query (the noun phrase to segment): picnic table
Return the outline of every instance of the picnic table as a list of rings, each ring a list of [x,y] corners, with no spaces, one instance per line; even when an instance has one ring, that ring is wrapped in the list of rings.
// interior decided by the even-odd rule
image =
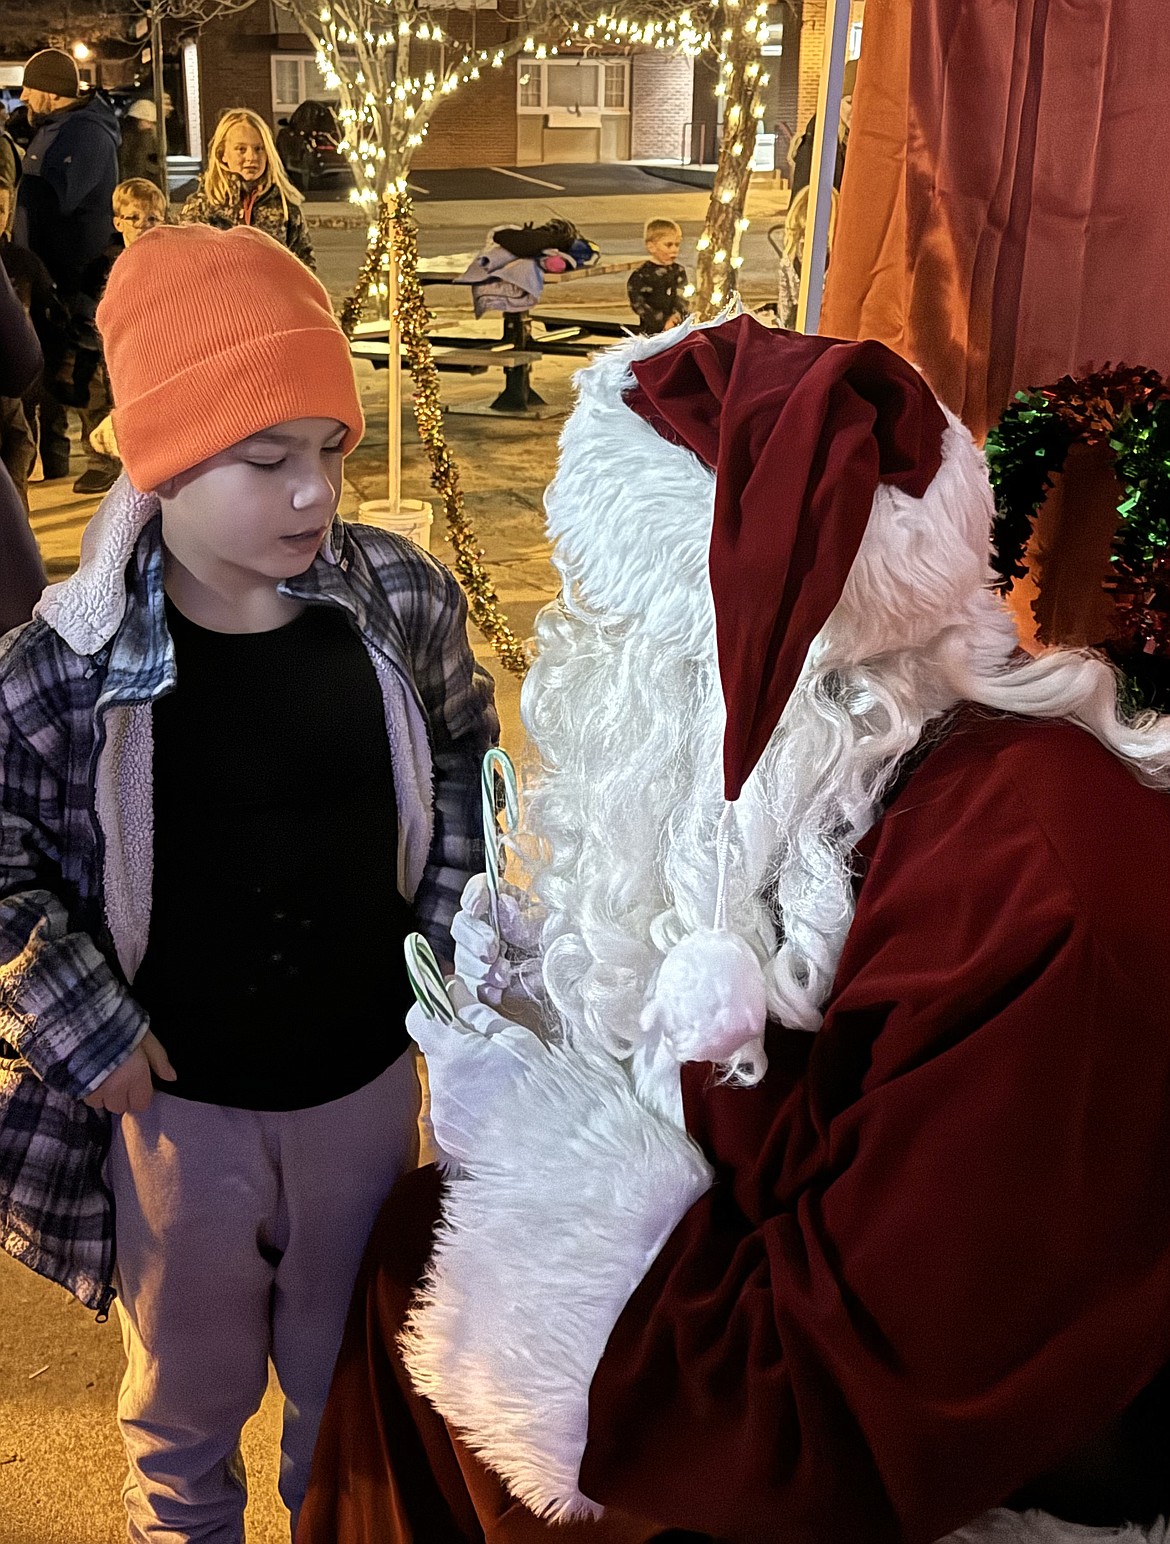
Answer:
[[[503,368],[505,388],[490,402],[454,406],[451,412],[541,418],[552,412],[531,384],[531,368],[545,353],[588,357],[597,338],[622,337],[632,330],[633,324],[562,317],[529,309],[502,313],[502,332],[499,343],[467,335],[432,335],[431,344],[438,367],[478,373],[490,368]],[[419,260],[417,272],[424,285],[455,285],[477,253],[460,253]],[[545,285],[564,284],[590,277],[632,271],[644,260],[643,256],[607,260],[585,268],[545,274]],[[359,323],[352,348],[355,356],[369,358],[377,365],[388,364],[388,344],[375,335],[385,332],[386,322]],[[540,336],[533,336],[533,320],[543,328]]]

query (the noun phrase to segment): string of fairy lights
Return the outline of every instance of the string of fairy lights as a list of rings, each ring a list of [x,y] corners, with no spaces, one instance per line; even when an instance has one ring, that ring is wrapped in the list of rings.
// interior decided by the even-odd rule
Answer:
[[[724,23],[718,39],[719,72],[714,95],[724,101],[723,124],[724,130],[705,228],[697,241],[698,313],[706,319],[731,303],[738,292],[738,275],[744,261],[740,246],[750,223],[743,208],[757,134],[765,109],[762,94],[770,79],[761,62],[761,50],[767,34],[767,4],[762,0],[753,9],[737,0],[724,0]]]
[[[459,472],[446,441],[439,378],[428,336],[430,320],[417,270],[417,230],[405,181],[399,180],[391,210],[392,246],[398,261],[398,320],[413,384],[413,406],[418,432],[431,468],[430,483],[443,502],[447,536],[453,550],[453,566],[467,597],[472,619],[507,670],[522,679],[529,665],[525,646],[510,627],[484,562],[485,554],[465,507]]]
[[[568,50],[575,54],[604,46],[675,51],[693,57],[714,48],[720,68],[714,94],[724,101],[724,138],[712,201],[712,213],[739,200],[739,167],[751,164],[756,130],[764,111],[761,94],[770,77],[761,68],[759,52],[767,24],[767,5],[734,0],[709,0],[703,16],[688,8],[675,16],[640,19],[602,10],[590,21],[559,19],[553,2],[544,21],[557,41],[538,41],[534,15],[529,18],[532,31],[491,49],[460,44],[449,62],[443,57],[454,40],[440,22],[397,7],[389,0],[357,0],[356,6],[322,5],[317,13],[316,64],[327,87],[341,96],[339,115],[356,181],[350,199],[368,210],[371,221],[427,135],[430,118],[442,100],[518,55],[540,63]],[[739,214],[729,240],[717,246],[710,259],[718,271],[710,301],[718,305],[734,291],[746,218]],[[414,71],[411,46],[416,42],[440,49],[434,68]],[[755,56],[747,62],[740,80],[736,45],[745,43]],[[699,239],[700,255],[713,245],[710,228]],[[387,11],[394,24],[376,27],[370,23]],[[377,241],[376,225],[371,222],[368,239]],[[716,35],[715,19],[721,12],[724,24]]]
[[[342,327],[351,335],[368,302],[390,298],[390,264],[396,262],[398,320],[412,378],[415,419],[431,465],[431,482],[443,502],[448,536],[473,618],[507,670],[522,676],[527,664],[525,651],[500,608],[473,525],[466,513],[458,471],[445,439],[438,378],[427,335],[429,317],[416,271],[417,245],[406,179],[413,154],[423,143],[431,116],[443,99],[516,56],[539,63],[569,49],[575,55],[608,47],[669,49],[693,57],[713,48],[720,66],[714,95],[723,100],[723,137],[704,231],[698,240],[698,313],[708,317],[732,301],[743,260],[739,247],[750,223],[742,208],[768,78],[760,63],[767,22],[766,0],[704,0],[704,19],[685,9],[676,16],[638,20],[605,10],[589,21],[547,21],[556,42],[538,41],[537,28],[491,50],[464,44],[450,63],[444,56],[454,41],[439,23],[390,0],[335,1],[301,14],[303,23],[315,38],[317,66],[327,87],[338,93],[340,118],[356,183],[350,198],[369,215],[367,253],[354,291],[341,310]],[[436,68],[414,69],[413,43],[439,49]],[[369,25],[382,12],[394,17],[393,27]]]

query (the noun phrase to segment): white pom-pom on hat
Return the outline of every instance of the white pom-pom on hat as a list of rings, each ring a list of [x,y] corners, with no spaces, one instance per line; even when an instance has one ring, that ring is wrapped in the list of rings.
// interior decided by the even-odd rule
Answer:
[[[661,1036],[677,1062],[726,1062],[763,1036],[767,1012],[765,980],[758,959],[746,941],[733,932],[706,927],[690,933],[671,948],[662,961],[651,997],[640,1015],[641,1028],[648,1037]]]
[[[767,1017],[767,992],[760,961],[746,940],[728,928],[727,888],[731,829],[736,820],[735,804],[724,804],[716,833],[717,881],[714,927],[695,929],[672,945],[665,954],[652,991],[640,1014],[640,1025],[652,1060],[658,1060],[653,1047],[676,1063],[697,1062],[726,1063],[739,1054],[751,1050],[754,1060],[763,1061],[762,1043]]]

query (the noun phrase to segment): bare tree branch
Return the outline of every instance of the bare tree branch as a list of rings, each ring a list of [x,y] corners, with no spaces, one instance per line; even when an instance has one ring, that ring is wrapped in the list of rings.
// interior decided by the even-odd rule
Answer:
[[[132,0],[28,0],[18,6],[0,5],[0,49],[10,55],[30,54],[44,47],[67,47],[74,41],[98,42],[125,39],[129,24],[136,13]]]

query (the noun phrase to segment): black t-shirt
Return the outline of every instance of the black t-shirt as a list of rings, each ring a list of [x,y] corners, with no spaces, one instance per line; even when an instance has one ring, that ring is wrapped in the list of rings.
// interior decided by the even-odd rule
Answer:
[[[167,601],[167,618],[176,651],[177,689],[154,705],[154,869],[150,939],[134,988],[179,1076],[157,1086],[179,1096],[241,1108],[283,1110],[314,1106],[356,1091],[382,1072],[407,1046],[404,1017],[411,1000],[401,943],[413,926],[410,908],[396,889],[398,829],[393,773],[379,685],[364,645],[343,611],[329,604],[310,605],[291,624],[260,634],[215,634],[188,621]]]

